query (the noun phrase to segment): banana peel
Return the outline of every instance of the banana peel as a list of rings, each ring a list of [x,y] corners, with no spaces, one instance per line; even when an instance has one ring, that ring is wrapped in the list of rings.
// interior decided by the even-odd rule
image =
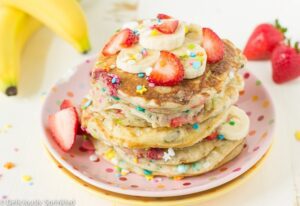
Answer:
[[[10,7],[0,6],[0,38],[2,42],[0,46],[0,91],[4,93],[8,96],[13,96],[17,94],[17,89],[20,71],[20,64],[22,51],[26,43],[31,36],[40,28],[42,24],[38,21],[21,11]]]
[[[2,41],[0,48],[0,92],[4,93],[8,96],[12,96],[17,95],[17,89],[20,72],[20,60],[23,48],[28,40],[43,24],[47,26],[68,42],[81,53],[87,53],[90,49],[87,24],[84,14],[79,4],[76,0],[25,0],[0,0],[0,37]]]

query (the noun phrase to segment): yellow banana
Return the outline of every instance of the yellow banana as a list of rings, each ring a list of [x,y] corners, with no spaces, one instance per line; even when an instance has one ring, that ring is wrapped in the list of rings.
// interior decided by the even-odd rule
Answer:
[[[1,41],[0,50],[0,91],[5,93],[9,96],[16,95],[17,93],[17,85],[19,77],[20,69],[20,59],[23,48],[25,44],[30,37],[41,25],[41,23],[23,12],[19,10],[9,7],[0,6],[0,37]]]
[[[79,3],[75,0],[0,0],[0,3],[5,4],[3,5],[14,7],[27,13],[41,22],[47,26],[64,39],[69,42],[80,52],[85,53],[90,50],[90,45],[88,35],[88,31],[87,24],[84,13],[81,8]]]

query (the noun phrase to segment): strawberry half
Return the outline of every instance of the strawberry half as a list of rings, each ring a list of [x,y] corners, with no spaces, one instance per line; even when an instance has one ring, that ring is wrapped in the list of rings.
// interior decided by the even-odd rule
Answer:
[[[160,57],[158,61],[154,66],[148,78],[148,81],[158,86],[172,86],[177,84],[181,81],[183,80],[184,74],[184,70],[183,66],[180,61],[173,53],[166,51],[161,51],[160,53]]]
[[[83,140],[83,141],[79,149],[84,152],[89,151],[95,151],[95,148],[93,142],[90,140]]]
[[[173,34],[176,30],[178,26],[179,22],[178,20],[167,20],[160,24],[154,25],[153,28],[158,30],[160,32],[166,34]]]
[[[223,59],[224,53],[224,44],[223,42],[215,32],[209,28],[203,28],[203,47],[205,50],[207,54],[207,62],[210,63],[215,63]]]
[[[158,20],[159,19],[171,19],[172,17],[168,15],[160,13],[157,15]]]
[[[270,59],[272,52],[277,45],[285,39],[284,34],[283,34],[286,30],[287,29],[281,27],[277,21],[277,26],[275,26],[271,24],[266,24],[266,23],[258,25],[254,30],[249,39],[244,49],[244,55],[250,60],[263,60]]]
[[[73,105],[72,101],[68,99],[64,99],[60,106],[60,110],[67,109],[65,108],[73,107]]]
[[[271,60],[272,62],[272,75],[274,82],[278,83],[279,84],[298,78],[300,75],[300,53],[297,52],[297,49],[291,47],[286,45],[280,44],[282,45],[280,45],[274,49]]]
[[[74,143],[77,132],[78,126],[79,124],[76,109],[73,107],[69,107],[49,116],[48,122],[50,131],[54,139],[63,151],[69,151],[73,145]]]
[[[131,46],[137,42],[138,42],[138,36],[134,34],[134,33],[131,29],[127,28],[126,28],[117,33],[113,36],[112,37],[104,47],[102,51],[102,54],[105,56],[111,56],[117,54],[122,48],[126,48]]]

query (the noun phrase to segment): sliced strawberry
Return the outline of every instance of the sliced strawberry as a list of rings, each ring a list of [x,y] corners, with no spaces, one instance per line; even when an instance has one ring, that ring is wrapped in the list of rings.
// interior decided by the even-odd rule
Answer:
[[[84,140],[81,145],[79,149],[84,152],[87,151],[95,151],[95,148],[93,142],[90,140]]]
[[[246,57],[250,60],[263,60],[270,59],[272,52],[277,45],[285,39],[283,32],[284,33],[286,29],[284,29],[277,23],[276,27],[271,24],[267,24],[265,23],[257,26],[252,33],[248,40],[246,45],[244,49],[244,53]]]
[[[300,53],[298,53],[296,49],[289,46],[285,45],[282,44],[275,48],[273,52],[271,60],[272,62],[272,75],[274,82],[278,83],[279,84],[298,78],[300,75]]]
[[[205,138],[208,140],[213,140],[217,138],[218,134],[218,132],[216,131],[214,132],[210,135]]]
[[[159,19],[171,19],[172,17],[168,15],[160,13],[157,15],[158,20]]]
[[[60,110],[67,109],[65,108],[73,107],[73,105],[72,101],[68,99],[64,99],[60,106]]]
[[[183,66],[180,61],[173,53],[166,51],[161,51],[160,53],[160,57],[158,61],[154,66],[152,70],[148,79],[148,81],[155,84],[155,85],[162,86],[172,86],[177,84],[181,81],[183,80],[184,74],[184,70]]]
[[[151,149],[147,150],[146,157],[150,159],[157,160],[158,160],[162,159],[164,154],[164,150],[160,148],[149,148]]]
[[[71,148],[74,143],[76,134],[77,134],[78,125],[79,125],[76,109],[73,107],[69,107],[49,116],[48,122],[50,131],[54,139],[63,151],[67,151],[71,149]]]
[[[79,127],[77,131],[77,135],[87,135],[88,134],[86,130],[86,128],[80,127]]]
[[[203,28],[203,46],[207,54],[207,59],[208,63],[215,63],[223,59],[224,53],[224,44],[223,42],[215,32],[209,28]]]
[[[131,29],[127,28],[126,28],[117,33],[113,36],[112,37],[104,47],[102,51],[102,54],[105,56],[111,56],[117,54],[122,48],[126,48],[131,46],[137,42],[138,42],[138,36],[134,34],[134,33]]]
[[[188,119],[184,117],[178,117],[171,119],[171,127],[178,127],[183,125],[189,123]]]
[[[166,34],[173,34],[176,30],[178,26],[179,22],[178,20],[167,20],[160,24],[155,25],[152,27],[156,29],[160,32]]]

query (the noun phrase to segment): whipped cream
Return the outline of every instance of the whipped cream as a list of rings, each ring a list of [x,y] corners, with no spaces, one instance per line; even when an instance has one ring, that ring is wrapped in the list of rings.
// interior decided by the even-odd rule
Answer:
[[[158,60],[160,55],[160,51],[165,50],[172,52],[179,58],[184,68],[184,79],[192,79],[200,76],[204,73],[206,66],[207,56],[203,47],[201,47],[202,37],[202,28],[194,24],[189,25],[183,22],[179,22],[177,28],[173,34],[164,34],[152,28],[154,25],[161,24],[167,21],[174,21],[174,19],[166,19],[164,20],[154,19],[145,20],[140,23],[136,22],[130,22],[125,24],[122,28],[129,28],[139,35],[139,41],[135,46],[128,48],[123,48],[118,55],[116,62],[118,68],[129,73],[148,73]]]

